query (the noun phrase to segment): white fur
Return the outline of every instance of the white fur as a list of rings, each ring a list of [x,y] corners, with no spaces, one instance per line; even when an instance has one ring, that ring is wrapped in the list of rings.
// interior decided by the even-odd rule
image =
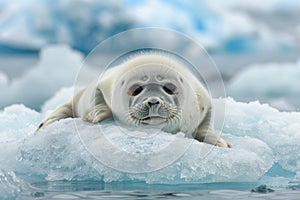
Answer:
[[[149,64],[158,65],[163,69],[168,68],[175,71],[183,77],[186,81],[182,83],[184,88],[183,95],[181,102],[183,111],[181,117],[181,122],[178,131],[184,132],[188,135],[194,134],[195,139],[211,144],[219,146],[231,147],[231,145],[221,138],[213,131],[213,122],[211,100],[207,92],[200,82],[179,62],[167,56],[156,54],[144,54],[132,58],[120,65],[110,69],[104,73],[102,77],[80,92],[74,97],[72,101],[65,104],[56,109],[40,126],[38,130],[55,121],[69,117],[79,117],[87,121],[95,123],[109,118],[113,118],[113,114],[122,116],[122,107],[115,108],[114,101],[127,101],[121,96],[116,97],[113,95],[122,93],[118,91],[121,78],[128,72],[141,70],[141,66],[148,66]]]

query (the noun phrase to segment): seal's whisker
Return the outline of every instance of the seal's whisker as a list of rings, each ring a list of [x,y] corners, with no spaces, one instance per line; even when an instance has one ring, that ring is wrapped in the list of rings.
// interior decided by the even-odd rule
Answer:
[[[131,115],[130,110],[126,113],[125,117],[126,121],[131,122],[132,122],[133,119]]]

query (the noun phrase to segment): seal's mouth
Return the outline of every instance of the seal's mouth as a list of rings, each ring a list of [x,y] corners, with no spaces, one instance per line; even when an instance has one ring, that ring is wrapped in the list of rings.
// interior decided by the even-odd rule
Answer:
[[[148,125],[160,125],[166,122],[168,119],[165,118],[160,116],[148,116],[142,119],[141,120],[141,124]]]
[[[165,103],[161,105],[158,109],[152,109],[146,104],[142,103],[134,106],[129,109],[127,114],[127,118],[126,120],[131,124],[137,126],[142,125],[154,127],[169,126],[174,125],[179,121],[181,113],[180,109],[175,105],[171,104],[167,104]]]

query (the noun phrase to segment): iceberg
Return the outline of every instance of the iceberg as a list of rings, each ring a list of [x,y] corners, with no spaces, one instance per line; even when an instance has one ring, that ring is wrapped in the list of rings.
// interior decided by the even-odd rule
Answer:
[[[226,102],[227,110],[231,110],[226,113],[225,120],[225,124],[223,128],[223,133],[229,133],[236,136],[257,138],[267,144],[272,150],[274,156],[275,162],[278,162],[282,168],[295,173],[299,173],[300,167],[300,161],[299,163],[300,155],[296,152],[300,152],[300,122],[299,124],[300,116],[300,112],[281,112],[276,109],[271,107],[266,104],[260,104],[258,101],[249,103],[240,103],[236,102],[232,99],[228,99]],[[239,121],[237,117],[239,117]]]
[[[140,159],[155,153],[156,148],[161,148],[176,137],[178,137],[177,148],[190,143],[191,145],[187,150],[183,149],[182,154],[175,162],[154,171],[139,173],[135,173],[134,170],[138,170],[146,165],[154,163],[145,163],[139,166],[132,162],[132,173],[124,172],[115,169],[106,164],[104,164],[93,156],[82,142],[72,119],[66,119],[54,124],[48,128],[34,135],[32,134],[19,143],[17,141],[0,145],[16,154],[14,155],[10,152],[9,158],[17,158],[17,161],[5,162],[10,166],[3,167],[4,161],[2,160],[1,165],[3,168],[12,170],[19,174],[27,174],[25,178],[33,179],[30,175],[34,176],[36,181],[49,180],[47,181],[64,180],[102,180],[106,182],[131,180],[132,181],[144,181],[148,183],[164,183],[168,184],[183,183],[193,183],[235,181],[256,181],[265,173],[269,170],[273,163],[272,152],[265,143],[249,137],[243,138],[231,136],[231,141],[237,148],[229,149],[215,147],[205,158],[201,153],[207,144],[197,142],[192,139],[161,133],[155,137],[156,144],[153,145],[153,140],[134,139],[123,134],[118,127],[111,122],[103,123],[101,128],[107,129],[105,137],[114,138],[114,142],[124,148],[125,146],[133,157],[136,153]],[[123,165],[129,157],[115,157],[112,155],[103,153],[108,158],[100,158],[104,160],[119,158],[118,160],[113,160],[113,166]],[[84,126],[88,134],[92,132],[90,127],[97,126],[84,122],[79,119],[75,119],[77,126]],[[1,159],[6,158],[7,152],[2,152]],[[9,148],[9,146],[18,146],[18,150]],[[95,151],[104,150],[98,147]],[[161,160],[155,160],[155,162],[161,163]],[[247,143],[243,145],[239,145],[239,143]],[[91,140],[96,140],[92,136]],[[152,145],[152,149],[148,147]],[[91,148],[97,148],[97,146]]]
[[[29,107],[39,110],[41,105],[48,99],[55,94],[56,91],[63,87],[72,86],[83,60],[83,55],[76,51],[65,45],[51,45],[53,46],[48,46],[42,49],[40,53],[40,59],[37,65],[29,69],[25,74],[18,78],[8,81],[7,76],[0,72],[0,109],[12,104],[21,103]]]
[[[241,181],[256,181],[265,173],[270,169],[273,163],[273,155],[271,150],[264,142],[248,137],[242,138],[231,136],[231,142],[237,147],[232,149],[218,148],[214,148],[205,158],[201,153],[207,144],[196,142],[192,139],[188,139],[180,136],[161,133],[149,140],[133,138],[123,134],[118,127],[109,122],[103,123],[101,128],[107,129],[104,136],[97,136],[96,142],[102,139],[102,137],[114,139],[114,143],[119,145],[118,147],[127,152],[119,155],[110,154],[105,152],[100,155],[105,156],[98,159],[89,152],[94,151],[100,151],[106,149],[98,144],[91,146],[85,147],[76,131],[73,120],[69,119],[57,123],[42,131],[33,137],[26,140],[19,149],[16,156],[23,167],[21,167],[23,174],[26,168],[30,171],[25,173],[33,173],[42,179],[54,181],[55,180],[102,180],[106,182],[119,181],[144,181],[147,183],[164,183],[168,184],[183,183],[191,183]],[[189,148],[183,150],[178,159],[164,166],[160,170],[159,165],[165,160],[157,160],[149,159],[151,155],[155,156],[156,150],[162,148],[159,152],[163,154],[165,149],[163,147],[175,138],[173,137],[178,137],[177,145],[173,147],[175,149],[190,143]],[[84,126],[88,133],[99,128],[90,128],[97,125],[86,124],[79,119],[75,119],[77,126]],[[138,165],[134,162],[129,161],[138,161],[125,156],[129,154],[148,162]],[[139,171],[149,165],[158,165],[154,170],[149,172]],[[127,162],[132,164],[127,166],[126,171],[121,171],[118,169],[123,169]],[[111,163],[103,163],[111,158]],[[95,138],[91,136],[90,140],[95,142]],[[243,142],[243,146],[238,144]],[[132,170],[127,168],[132,166]],[[109,148],[107,152],[112,151]],[[119,168],[115,169],[117,165]]]
[[[239,73],[234,77],[232,79],[228,85],[227,94],[240,101],[249,101],[254,98],[256,98],[263,102],[269,103],[271,105],[281,110],[295,110],[300,108],[300,87],[299,89],[300,81],[299,79],[300,75],[300,61],[294,63],[276,63],[258,64],[252,65],[247,68]]]
[[[14,172],[10,171],[5,173],[0,169],[0,199],[18,199],[18,197],[22,196],[22,198],[27,197],[28,199],[34,197],[39,197],[44,196],[44,193],[37,188],[36,188],[32,186],[27,182],[19,178]]]
[[[21,182],[16,176],[13,172],[3,173],[1,169],[0,171],[0,197],[1,199],[16,198],[22,189],[21,187],[22,183]]]

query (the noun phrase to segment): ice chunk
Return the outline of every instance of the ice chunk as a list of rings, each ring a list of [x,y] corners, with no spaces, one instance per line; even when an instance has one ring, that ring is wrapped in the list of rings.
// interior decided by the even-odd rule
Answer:
[[[243,103],[236,102],[232,99],[226,99],[226,112],[225,125],[222,132],[237,136],[256,138],[266,143],[272,150],[275,157],[275,161],[279,163],[283,168],[295,172],[299,172],[300,168],[300,154],[296,152],[300,152],[300,112],[280,112],[266,104],[262,105],[259,102]]]
[[[22,143],[15,142],[14,145],[8,145],[4,143],[0,143],[6,151],[1,153],[17,160],[9,163],[9,168],[19,173],[26,174],[33,174],[41,180],[59,180],[63,179],[70,180],[95,179],[95,180],[114,181],[134,180],[143,181],[150,183],[179,183],[202,182],[237,181],[254,181],[260,178],[273,164],[273,154],[269,147],[263,142],[257,139],[248,137],[226,136],[235,147],[231,149],[215,147],[210,150],[211,145],[200,143],[192,139],[184,138],[181,134],[173,135],[161,132],[148,139],[138,138],[134,136],[127,135],[117,126],[111,122],[106,122],[99,125],[105,132],[105,137],[100,134],[92,134],[97,132],[98,126],[85,122],[80,119],[76,119],[77,129],[72,119],[65,119],[48,127],[34,135],[30,134]],[[102,156],[107,158],[97,159],[90,153],[103,150],[96,144],[104,138],[108,141],[111,141],[112,146],[116,146],[128,154],[122,154],[118,157],[105,152]],[[131,173],[125,172],[121,172],[114,166],[123,166],[131,160],[134,156],[144,161],[143,165],[132,164],[132,169],[129,169],[130,165],[125,166]],[[79,126],[89,138],[94,145],[87,149],[81,140],[77,132]],[[172,152],[177,149],[180,150],[173,162],[164,163],[164,160],[154,159],[147,159],[152,156],[156,159],[155,155],[166,155],[165,159],[172,156]],[[12,124],[6,129],[10,129],[21,132],[23,127],[16,127]],[[159,166],[148,172],[140,170],[148,166]],[[171,154],[163,154],[167,147],[171,147],[168,150]],[[115,163],[104,163],[102,162],[110,159]],[[34,112],[25,116],[28,118],[36,113]],[[169,144],[176,139],[176,145]],[[136,170],[143,173],[132,173]],[[180,147],[188,147],[181,151]],[[17,146],[17,150],[14,148],[8,146]],[[165,163],[160,167],[158,164]],[[20,112],[24,111],[20,107]],[[204,149],[209,149],[208,153]],[[125,156],[129,154],[132,157]],[[36,120],[32,120],[34,124]]]
[[[20,181],[15,175],[13,172],[7,173],[7,174],[2,172],[2,170],[0,170],[0,197],[1,199],[14,198],[21,192]]]
[[[13,80],[11,83],[6,85],[6,87],[1,88],[0,95],[0,108],[10,105],[14,103],[22,103],[31,108],[40,109],[40,106],[56,92],[59,88],[68,86],[72,86],[82,61],[82,54],[79,53],[64,45],[59,45],[55,46],[50,46],[46,47],[41,51],[39,63],[24,74],[21,78]]]
[[[164,133],[159,133],[153,138],[145,140],[132,137],[125,134],[115,125],[109,121],[99,126],[105,131],[105,136],[98,134],[94,135],[91,133],[97,133],[98,126],[76,119],[77,126],[84,127],[94,145],[85,147],[88,143],[86,139],[83,145],[76,131],[73,120],[69,119],[54,124],[33,137],[27,139],[19,150],[17,157],[21,164],[32,166],[31,170],[40,175],[46,175],[46,180],[52,180],[65,179],[69,180],[78,179],[92,179],[108,181],[117,181],[132,180],[145,181],[149,183],[167,183],[171,184],[176,183],[235,181],[254,181],[261,177],[273,165],[272,153],[266,144],[256,139],[245,137],[231,137],[231,142],[237,147],[230,149],[216,147],[211,150],[207,156],[202,155],[203,149],[210,145],[198,142],[191,139]],[[190,144],[189,148],[183,150],[179,157],[167,165],[162,165],[162,169],[157,168],[157,170],[145,173],[136,173],[147,165],[157,165],[164,162],[164,160],[152,160],[148,158],[155,155],[156,152],[163,154],[165,150],[165,145],[174,140],[177,137],[177,145],[173,146],[173,150],[187,146],[184,144]],[[102,154],[105,158],[96,159],[91,153],[103,150],[100,140],[104,138],[109,138],[104,141],[109,141],[113,139],[112,148],[117,144],[117,148],[123,150],[123,154],[116,155],[109,153],[112,149],[106,149],[107,151]],[[133,160],[135,156],[144,161],[149,161],[143,163],[138,166],[133,162],[131,163],[132,167],[131,173],[121,172],[117,169],[125,169],[124,165]],[[104,163],[102,162],[110,159],[112,163]],[[121,166],[115,170],[116,166]]]
[[[275,109],[257,102],[248,103],[238,103],[231,99],[220,99],[214,101],[215,106],[224,100],[227,104],[225,123],[222,137],[234,144],[232,149],[216,147],[187,138],[181,133],[175,135],[153,130],[146,132],[126,132],[111,121],[106,121],[99,124],[92,124],[79,119],[64,119],[49,126],[34,135],[32,134],[33,128],[41,115],[23,106],[18,105],[7,108],[0,115],[2,119],[7,119],[6,126],[1,126],[0,134],[7,139],[0,141],[0,159],[1,169],[12,171],[21,176],[22,179],[39,181],[50,180],[102,180],[107,182],[118,181],[143,181],[149,183],[164,183],[168,184],[183,183],[196,183],[246,181],[257,181],[268,172],[276,162],[283,170],[277,172],[279,177],[284,170],[294,174],[299,174],[299,155],[294,152],[300,151],[299,138],[299,126],[300,114],[280,112]],[[18,125],[14,123],[17,119],[22,122]]]
[[[26,197],[30,198],[35,197],[40,197],[44,195],[43,192],[38,191],[38,189],[34,188],[28,183],[17,177],[14,172],[11,171],[6,173],[0,169],[0,199],[15,199],[18,197],[22,196],[22,198]]]
[[[9,171],[14,171],[11,169],[20,169],[25,166],[19,164],[17,160],[16,161],[16,156],[18,148],[22,145],[23,140],[33,135],[35,131],[38,124],[41,120],[40,114],[35,111],[28,108],[23,105],[12,105],[14,106],[7,107],[2,111],[0,111],[0,149],[1,147],[0,156],[0,165],[2,170]]]
[[[33,134],[41,118],[39,113],[22,105],[13,105],[9,107],[7,107],[2,111],[0,111],[0,142],[6,142],[10,141],[21,140]]]
[[[256,98],[264,102],[267,102],[276,107],[284,110],[288,110],[293,108],[300,108],[300,86],[300,61],[297,63],[282,63],[258,64],[251,66],[243,71],[234,78],[231,82],[228,87],[228,94],[238,100],[246,101],[250,101]]]

